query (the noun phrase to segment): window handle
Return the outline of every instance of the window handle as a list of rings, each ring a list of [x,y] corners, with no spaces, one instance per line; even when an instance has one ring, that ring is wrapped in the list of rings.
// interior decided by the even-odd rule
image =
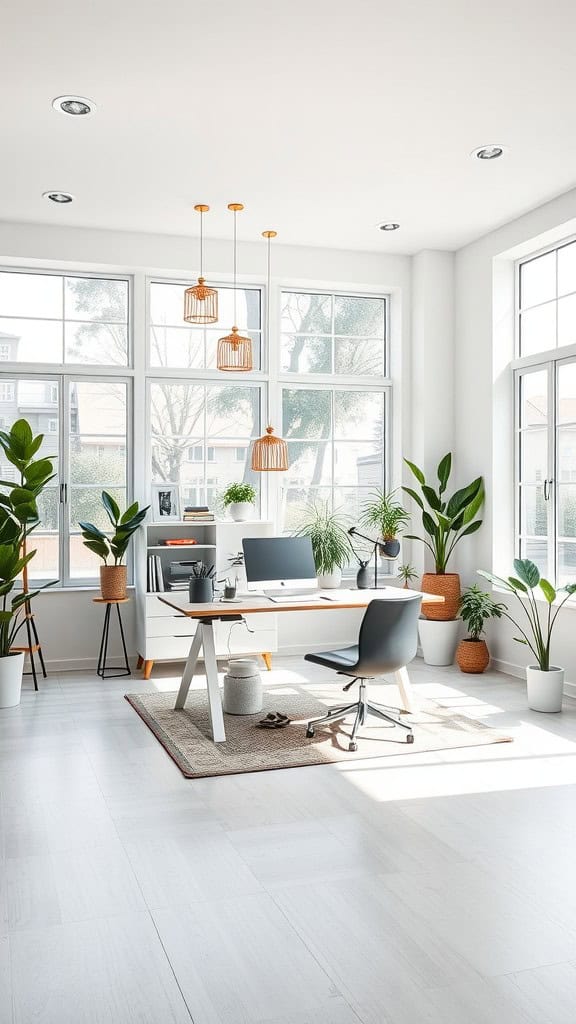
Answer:
[[[544,500],[547,501],[549,500],[548,485],[549,482],[546,478],[543,483],[543,492]]]
[[[67,504],[68,498],[68,494],[67,483],[60,483],[60,504]]]

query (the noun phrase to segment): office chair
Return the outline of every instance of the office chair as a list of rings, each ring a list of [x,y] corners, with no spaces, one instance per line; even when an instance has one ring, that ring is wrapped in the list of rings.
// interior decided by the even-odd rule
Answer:
[[[334,669],[338,674],[353,677],[343,688],[346,692],[358,681],[360,685],[359,698],[357,702],[331,709],[327,714],[308,723],[306,737],[313,737],[317,725],[344,720],[353,711],[356,715],[349,745],[349,751],[357,751],[356,735],[359,728],[370,714],[407,730],[406,743],[414,743],[412,727],[392,714],[390,709],[370,703],[367,698],[366,681],[401,669],[412,661],[417,651],[417,627],[422,597],[418,595],[404,598],[372,600],[366,610],[360,628],[358,644],[337,650],[306,654],[305,660]]]

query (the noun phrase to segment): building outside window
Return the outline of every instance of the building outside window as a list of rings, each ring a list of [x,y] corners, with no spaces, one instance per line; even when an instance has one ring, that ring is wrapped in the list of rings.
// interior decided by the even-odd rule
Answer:
[[[516,406],[516,550],[519,556],[535,561],[543,576],[559,586],[576,580],[576,241],[564,244],[520,263],[517,269],[517,358],[514,363]]]

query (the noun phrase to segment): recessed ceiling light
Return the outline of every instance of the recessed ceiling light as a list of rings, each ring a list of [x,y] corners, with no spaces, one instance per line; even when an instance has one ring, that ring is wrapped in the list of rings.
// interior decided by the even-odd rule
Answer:
[[[488,161],[496,159],[502,156],[505,151],[505,147],[501,145],[492,144],[479,147],[473,150],[470,155],[480,160]]]
[[[72,95],[63,95],[55,98],[52,103],[53,108],[59,112],[73,116],[85,116],[91,114],[96,110],[96,106],[91,100],[84,97]]]
[[[50,191],[42,194],[42,197],[55,203],[62,204],[72,203],[75,197],[69,193],[58,191]]]
[[[378,224],[378,228],[383,231],[394,231],[400,229],[400,224],[395,222],[383,222]]]

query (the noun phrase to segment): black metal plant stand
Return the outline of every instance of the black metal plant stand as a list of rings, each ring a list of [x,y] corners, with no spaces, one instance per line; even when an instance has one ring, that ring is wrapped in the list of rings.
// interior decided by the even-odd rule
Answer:
[[[47,679],[47,674],[41,646],[33,614],[31,608],[30,602],[26,601],[24,604],[24,618],[18,628],[17,632],[25,626],[26,631],[27,645],[18,646],[14,646],[10,649],[15,652],[22,652],[29,657],[31,670],[30,672],[25,672],[24,675],[32,675],[34,687],[34,691],[38,691],[38,685],[37,672],[35,660],[35,654],[37,654],[39,660],[43,678]]]
[[[128,603],[129,599],[109,600],[95,597],[94,602],[106,605],[103,627],[98,659],[97,673],[102,679],[117,678],[131,675],[131,670],[129,664],[120,609],[120,604]],[[122,644],[124,665],[111,666],[107,664],[111,611],[113,605],[116,606],[119,629]]]

